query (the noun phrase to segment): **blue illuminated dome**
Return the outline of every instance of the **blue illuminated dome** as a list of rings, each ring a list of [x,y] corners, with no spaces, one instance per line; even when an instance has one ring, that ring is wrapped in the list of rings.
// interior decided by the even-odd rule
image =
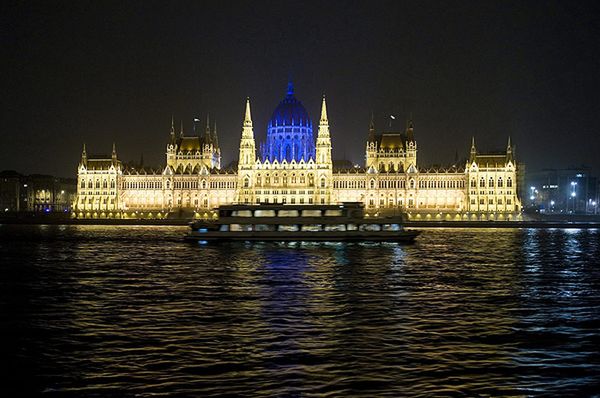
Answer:
[[[281,161],[286,160],[289,162],[293,160],[299,161],[303,159],[307,161],[315,156],[315,146],[313,136],[312,123],[306,110],[300,101],[295,98],[293,86],[291,82],[288,85],[287,93],[285,97],[279,104],[274,111],[267,127],[267,137],[266,141],[262,146],[262,153],[263,161],[267,159],[272,162],[275,160]]]

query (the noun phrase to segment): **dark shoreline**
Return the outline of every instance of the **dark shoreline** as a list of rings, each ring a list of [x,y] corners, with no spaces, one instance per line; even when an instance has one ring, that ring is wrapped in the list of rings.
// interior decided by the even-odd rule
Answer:
[[[600,228],[600,221],[580,221],[553,220],[555,221],[405,221],[404,226],[408,228],[538,228],[542,229],[559,228],[582,228],[587,229]],[[188,225],[191,220],[187,219],[153,219],[149,220],[145,219],[81,219],[42,217],[29,217],[23,218],[10,217],[6,218],[0,218],[0,225],[99,225],[132,226],[136,225],[141,226],[183,226]]]

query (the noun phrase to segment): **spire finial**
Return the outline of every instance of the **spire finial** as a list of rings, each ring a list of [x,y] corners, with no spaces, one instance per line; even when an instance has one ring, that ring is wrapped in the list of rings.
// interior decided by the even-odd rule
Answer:
[[[294,94],[294,90],[293,83],[291,79],[291,77],[288,82],[287,89],[287,95],[289,96],[293,96]]]
[[[183,136],[184,134],[183,120],[181,120],[180,125],[180,135]]]
[[[327,110],[326,103],[326,99],[325,94],[323,94],[322,101],[321,116],[320,120],[321,124],[327,124],[328,122]]]
[[[511,141],[511,137],[509,136],[508,138],[507,151],[511,152],[512,150]]]
[[[250,106],[250,101],[249,97],[247,97],[245,110],[244,125],[245,126],[253,127],[252,126],[252,122]]]
[[[171,135],[174,135],[175,134],[174,125],[174,116],[172,113],[171,128]]]
[[[209,113],[207,113],[206,126],[206,130],[207,132],[210,131],[210,117]]]
[[[117,156],[116,149],[116,145],[114,141],[113,140],[112,153],[112,159],[115,160],[116,160]]]

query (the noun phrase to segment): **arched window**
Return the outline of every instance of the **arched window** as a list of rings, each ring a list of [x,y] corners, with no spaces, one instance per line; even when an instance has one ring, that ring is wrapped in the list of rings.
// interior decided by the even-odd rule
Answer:
[[[410,181],[410,188],[413,189],[415,188],[415,181],[416,180],[412,179]]]
[[[484,177],[481,177],[480,182],[480,187],[485,187],[485,181]]]
[[[320,186],[321,188],[325,188],[326,184],[326,182],[325,178],[321,178],[320,182]]]
[[[471,182],[470,186],[473,188],[476,188],[476,182],[475,178],[473,178],[472,177]]]
[[[507,180],[507,184],[506,184],[508,188],[512,188],[512,181],[511,177],[508,177]]]
[[[246,177],[244,179],[244,187],[247,188],[249,187],[249,179],[250,178]]]
[[[494,180],[491,176],[489,179],[489,185],[487,185],[491,188],[495,187],[494,186]]]
[[[206,189],[206,181],[204,180],[202,180],[201,184],[201,188],[204,189]]]
[[[81,188],[85,188],[85,180],[81,180],[81,185],[80,186]]]
[[[103,180],[103,188],[106,188],[104,189],[108,188],[108,184],[107,180]]]
[[[376,180],[372,179],[370,181],[370,188],[373,189],[375,188],[375,181]]]
[[[88,183],[88,188],[91,188],[89,189],[93,188],[93,184],[92,180],[89,180]]]
[[[501,188],[502,186],[503,188],[503,182],[502,177],[499,177],[498,180],[497,186]]]
[[[96,188],[99,189],[100,187],[100,180],[97,180],[96,183]]]

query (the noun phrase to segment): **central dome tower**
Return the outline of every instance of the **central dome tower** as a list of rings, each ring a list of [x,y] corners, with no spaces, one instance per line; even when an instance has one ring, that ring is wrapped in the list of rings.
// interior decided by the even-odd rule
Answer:
[[[313,135],[312,123],[306,110],[300,101],[295,98],[292,82],[288,83],[287,93],[285,97],[275,109],[267,126],[267,138],[261,149],[263,161],[268,159],[271,163],[276,160],[280,162],[286,160],[287,162],[314,159],[315,155],[315,146]]]

